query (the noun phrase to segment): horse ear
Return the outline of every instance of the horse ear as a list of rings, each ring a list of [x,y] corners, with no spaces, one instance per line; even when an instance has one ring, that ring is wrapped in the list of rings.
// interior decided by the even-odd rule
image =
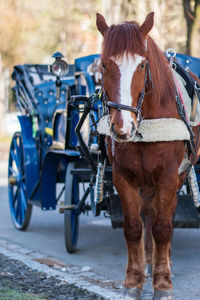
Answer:
[[[98,29],[102,35],[103,37],[105,33],[108,28],[108,24],[107,26],[105,19],[101,14],[97,13],[96,16],[96,24]]]
[[[140,30],[144,38],[146,38],[147,34],[149,33],[153,26],[154,22],[154,12],[149,13],[146,17],[146,18],[144,22],[140,27]]]

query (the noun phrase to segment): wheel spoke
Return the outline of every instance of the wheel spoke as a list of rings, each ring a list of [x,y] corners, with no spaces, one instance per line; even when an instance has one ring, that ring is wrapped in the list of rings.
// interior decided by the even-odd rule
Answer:
[[[18,200],[16,206],[15,210],[15,214],[16,220],[19,220],[20,210],[20,198],[19,200],[20,196],[20,194],[17,199]]]
[[[22,151],[21,139],[19,137],[18,140],[19,144],[17,144],[17,140],[15,138],[14,142],[14,146],[16,151],[16,155],[18,160],[19,171],[22,172],[23,170],[23,159],[22,154],[23,156]]]
[[[14,151],[14,149],[11,149],[11,154],[12,158],[16,165],[18,172],[19,174],[20,172],[20,168],[18,158]]]
[[[25,197],[23,193],[23,191],[24,190],[20,189],[20,197],[21,195],[20,199],[21,197],[20,206],[21,206],[20,209],[20,222],[21,224],[24,222],[26,207],[25,209],[26,202],[25,204],[24,200],[27,201],[23,198]]]
[[[21,140],[17,150],[18,154],[20,169],[20,170],[22,176],[24,172],[24,166],[23,155],[23,151],[21,142]]]
[[[9,168],[9,175],[13,175],[17,176],[18,174],[15,169],[11,166]]]
[[[21,201],[22,209],[25,209],[26,211],[27,207],[27,203],[25,195],[25,191],[24,188],[22,188],[20,189],[21,197]]]
[[[69,211],[65,211],[64,215],[65,227],[65,245],[68,252],[71,253],[75,252],[77,248],[77,244],[79,228],[79,215],[76,210],[71,210]],[[65,185],[65,201],[66,205],[77,205],[79,202],[79,187],[78,176],[75,175],[71,173],[71,169],[72,171],[76,165],[73,163],[69,163],[67,167]]]
[[[9,169],[8,173],[9,179],[9,199],[12,218],[14,224],[16,228],[21,230],[25,230],[29,224],[31,215],[32,206],[27,203],[26,190],[26,178],[25,169],[24,150],[23,145],[22,136],[20,132],[16,132],[13,137],[11,144],[9,160]]]
[[[16,191],[12,194],[14,194],[13,201],[13,208],[15,205],[15,203],[18,197],[19,193],[19,186],[17,186]]]

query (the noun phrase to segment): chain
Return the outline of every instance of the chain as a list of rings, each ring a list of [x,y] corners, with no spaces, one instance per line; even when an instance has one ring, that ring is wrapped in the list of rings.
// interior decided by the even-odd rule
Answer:
[[[112,157],[114,157],[115,153],[115,141],[113,137],[111,137],[111,145]]]

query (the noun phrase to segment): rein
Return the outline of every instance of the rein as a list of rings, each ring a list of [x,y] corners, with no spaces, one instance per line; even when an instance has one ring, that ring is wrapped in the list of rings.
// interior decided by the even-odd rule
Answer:
[[[109,100],[109,99],[105,91],[103,84],[103,73],[102,76],[102,80],[103,98],[103,103],[105,108],[107,108],[107,113],[109,107],[115,108],[119,111],[124,110],[132,112],[136,114],[138,123],[140,123],[142,119],[141,110],[144,99],[145,93],[145,88],[147,85],[147,76],[149,73],[149,77],[151,80],[151,76],[149,67],[148,60],[146,60],[145,73],[144,86],[139,98],[138,102],[137,107],[133,107],[131,106],[118,103],[117,103],[113,101],[106,101]]]

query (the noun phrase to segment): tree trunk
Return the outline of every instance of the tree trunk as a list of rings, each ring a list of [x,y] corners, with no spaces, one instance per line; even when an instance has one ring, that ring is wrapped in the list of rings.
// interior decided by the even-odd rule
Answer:
[[[197,18],[200,18],[200,0],[190,1],[192,0],[183,0],[183,4],[184,12],[185,17],[187,26],[187,35],[186,48],[185,50],[186,54],[199,56],[198,55],[200,54],[197,54],[195,49],[198,47],[198,38],[199,34],[198,32],[200,29],[199,19]],[[199,52],[199,51],[200,50],[196,51]]]
[[[199,0],[197,6],[196,4],[195,13],[195,18],[192,30],[191,37],[191,55],[198,57],[200,57],[200,2]]]

